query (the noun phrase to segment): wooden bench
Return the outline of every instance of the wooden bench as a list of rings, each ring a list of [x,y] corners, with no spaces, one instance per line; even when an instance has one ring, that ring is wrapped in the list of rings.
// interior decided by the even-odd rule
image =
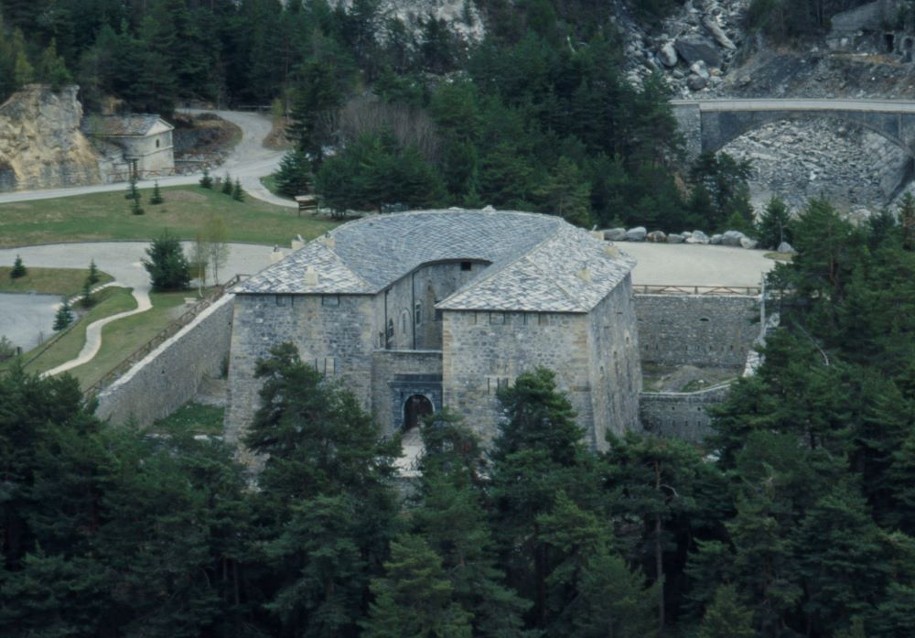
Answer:
[[[311,212],[312,215],[317,214],[318,210],[318,202],[314,195],[300,195],[293,197],[298,205],[298,214],[300,217],[303,212]]]

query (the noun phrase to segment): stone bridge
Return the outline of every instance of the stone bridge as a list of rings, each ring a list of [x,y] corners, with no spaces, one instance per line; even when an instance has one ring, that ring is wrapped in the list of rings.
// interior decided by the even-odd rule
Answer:
[[[881,136],[900,148],[910,157],[915,157],[915,102],[898,100],[810,99],[791,99],[729,99],[698,101],[674,100],[671,104],[681,132],[684,136],[689,157],[694,159],[702,152],[714,152],[745,133],[769,123],[790,119],[813,118],[832,118],[857,124]]]

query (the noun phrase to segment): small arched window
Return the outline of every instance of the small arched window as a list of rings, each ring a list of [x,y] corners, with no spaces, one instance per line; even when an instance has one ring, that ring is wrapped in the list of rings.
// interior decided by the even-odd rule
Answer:
[[[160,148],[160,140],[158,139],[156,139],[155,144],[156,148]]]

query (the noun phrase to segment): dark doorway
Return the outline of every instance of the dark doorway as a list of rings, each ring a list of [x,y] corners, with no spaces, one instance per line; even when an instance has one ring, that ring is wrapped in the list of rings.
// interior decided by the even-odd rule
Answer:
[[[431,402],[425,395],[411,395],[404,403],[404,430],[409,430],[419,425],[423,417],[432,414],[434,410]]]

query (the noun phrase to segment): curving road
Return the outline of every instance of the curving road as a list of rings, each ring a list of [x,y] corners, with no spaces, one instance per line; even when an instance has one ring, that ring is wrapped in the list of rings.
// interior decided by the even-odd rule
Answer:
[[[225,171],[240,179],[243,187],[252,197],[280,206],[297,207],[294,202],[273,196],[260,182],[260,178],[269,175],[277,169],[284,152],[265,148],[263,142],[271,131],[272,123],[268,116],[258,113],[212,110],[214,111],[187,110],[191,113],[214,113],[239,127],[242,132],[242,138],[221,166],[213,171],[217,175]],[[67,197],[91,193],[121,191],[126,187],[124,182],[111,184],[0,193],[0,204],[5,203]],[[201,173],[187,175],[159,178],[158,183],[163,187],[198,183]],[[147,179],[137,182],[142,187],[151,188],[154,180]]]

